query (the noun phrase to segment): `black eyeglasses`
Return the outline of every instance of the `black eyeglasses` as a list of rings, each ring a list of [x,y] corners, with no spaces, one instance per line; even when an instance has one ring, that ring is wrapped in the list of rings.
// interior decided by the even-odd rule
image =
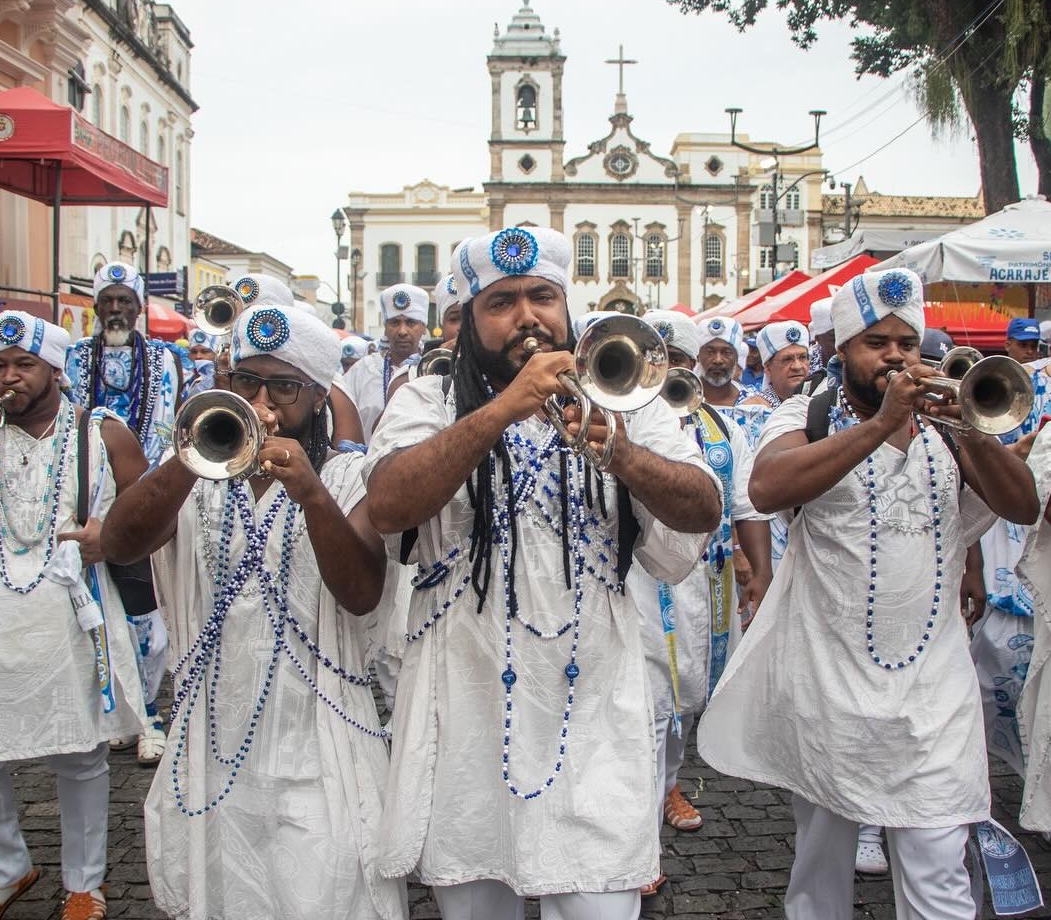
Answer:
[[[316,382],[304,382],[296,379],[272,377],[265,378],[245,371],[234,371],[227,374],[231,391],[247,400],[253,399],[262,387],[266,386],[269,395],[276,405],[290,405],[298,400],[301,389],[317,387]]]

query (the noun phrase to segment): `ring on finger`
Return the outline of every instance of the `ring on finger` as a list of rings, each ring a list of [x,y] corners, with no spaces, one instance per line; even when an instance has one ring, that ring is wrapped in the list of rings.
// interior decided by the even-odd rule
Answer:
[[[290,452],[286,447],[285,452],[285,464],[288,464],[290,460]]]

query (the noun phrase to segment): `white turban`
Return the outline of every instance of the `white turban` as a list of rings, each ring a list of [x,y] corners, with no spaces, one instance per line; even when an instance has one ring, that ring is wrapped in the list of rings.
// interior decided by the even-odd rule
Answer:
[[[701,334],[699,328],[691,319],[681,312],[669,310],[650,310],[642,317],[643,321],[653,327],[663,339],[667,347],[680,349],[696,362],[701,346]]]
[[[200,329],[194,329],[189,333],[188,340],[190,346],[203,346],[214,352],[219,350],[219,337],[211,335]]]
[[[820,299],[811,304],[811,316],[809,326],[809,333],[812,338],[833,331],[833,324],[831,316],[832,297]]]
[[[467,239],[460,243],[452,256],[452,269],[461,304],[466,303],[490,285],[506,277],[531,276],[543,278],[567,290],[569,282],[568,271],[572,255],[572,245],[562,233],[548,228],[532,227],[512,227],[475,239]]]
[[[247,306],[251,307],[265,305],[291,308],[296,306],[293,293],[289,287],[279,280],[270,276],[259,274],[249,274],[238,278],[233,284],[235,290]]]
[[[738,358],[738,365],[741,370],[744,371],[747,365],[747,360],[749,353],[749,347],[743,339],[742,339],[736,347]]]
[[[359,336],[351,335],[342,340],[341,351],[343,359],[350,358],[360,359],[367,356],[368,352],[368,342]]]
[[[738,321],[730,317],[720,316],[713,316],[701,320],[696,324],[700,339],[698,351],[713,340],[722,340],[734,347],[739,353],[743,345],[745,354],[747,357],[747,347],[744,342],[744,335],[743,328]]]
[[[1040,323],[1040,338],[1045,343],[1051,342],[1051,320],[1045,320]]]
[[[593,311],[574,318],[572,324],[575,337],[579,339],[588,327],[598,320],[623,315],[615,311]]]
[[[762,364],[766,364],[780,351],[791,346],[801,346],[805,349],[809,349],[810,339],[807,328],[797,321],[785,321],[770,324],[763,328],[756,336],[756,344],[761,356]]]
[[[135,294],[141,309],[144,302],[144,282],[142,277],[134,267],[126,263],[115,261],[105,265],[96,273],[93,284],[93,295],[96,302],[102,291],[114,285],[124,285],[131,289]]]
[[[22,311],[6,310],[0,313],[0,350],[5,350],[11,347],[20,347],[25,351],[38,357],[52,367],[64,371],[67,349],[70,344],[70,338],[67,332],[61,327]]]
[[[907,324],[922,338],[925,330],[923,288],[919,275],[908,269],[894,269],[885,271],[863,273],[841,288],[833,295],[831,309],[837,346],[841,346],[855,336],[890,315],[894,315]]]
[[[231,345],[232,367],[247,358],[262,355],[271,355],[302,371],[328,392],[336,375],[341,372],[341,350],[339,342],[332,330],[313,313],[293,307],[283,307],[260,305],[248,309],[238,317],[233,329]]]
[[[459,304],[458,293],[454,276],[450,273],[442,277],[434,289],[434,295],[439,322],[444,322],[446,312],[453,306]]]
[[[380,304],[384,322],[400,317],[426,324],[428,319],[428,312],[430,301],[429,296],[426,291],[414,285],[403,283],[399,283],[387,288],[380,293]]]

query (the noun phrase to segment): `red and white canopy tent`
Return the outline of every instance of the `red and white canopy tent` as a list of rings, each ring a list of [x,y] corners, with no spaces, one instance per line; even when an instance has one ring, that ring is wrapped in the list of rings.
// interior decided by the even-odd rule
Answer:
[[[52,234],[52,292],[55,322],[58,314],[59,284],[60,211],[62,205],[141,205],[146,207],[146,271],[148,275],[150,208],[168,206],[168,169],[97,128],[68,106],[56,104],[33,88],[18,87],[0,93],[0,188],[50,205],[53,209]]]
[[[798,269],[794,269],[784,275],[737,298],[725,301],[699,315],[706,317],[721,315],[735,317],[748,308],[764,301],[808,280],[811,276]]]

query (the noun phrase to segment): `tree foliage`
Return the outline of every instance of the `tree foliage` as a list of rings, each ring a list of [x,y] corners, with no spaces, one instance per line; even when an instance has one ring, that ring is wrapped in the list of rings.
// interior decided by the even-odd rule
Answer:
[[[963,104],[976,134],[986,209],[991,212],[1018,198],[1018,182],[1013,143],[1018,123],[1022,123],[1040,172],[1040,191],[1051,196],[1051,142],[1042,116],[1047,82],[1051,75],[1051,5],[1045,0],[783,0],[667,0],[685,12],[722,12],[739,30],[746,30],[768,8],[784,11],[793,40],[804,50],[815,42],[820,21],[843,20],[866,31],[852,39],[852,55],[857,73],[888,77],[905,69],[913,72],[915,94],[934,127],[951,126],[957,118],[957,97]],[[1026,92],[1031,96],[1019,119],[1018,95]]]

